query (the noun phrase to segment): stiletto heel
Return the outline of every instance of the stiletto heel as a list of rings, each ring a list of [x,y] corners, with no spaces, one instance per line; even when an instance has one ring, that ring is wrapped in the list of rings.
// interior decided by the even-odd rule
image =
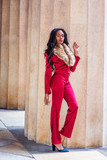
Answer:
[[[56,147],[58,151],[61,152],[70,152],[68,150],[64,148],[59,150],[53,143],[52,146],[52,150],[55,151]]]
[[[52,150],[55,151],[55,146],[56,145],[52,144]]]

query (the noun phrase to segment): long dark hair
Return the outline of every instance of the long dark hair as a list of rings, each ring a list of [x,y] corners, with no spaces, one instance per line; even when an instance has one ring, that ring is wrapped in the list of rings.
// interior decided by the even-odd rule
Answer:
[[[61,30],[64,34],[64,42],[67,46],[69,43],[68,44],[67,34],[64,29],[60,28],[56,28],[52,30],[50,34],[49,40],[47,44],[47,49],[44,51],[47,53],[48,57],[48,60],[49,66],[52,62],[50,60],[53,55],[53,50],[57,42],[56,39],[56,35],[57,31]]]

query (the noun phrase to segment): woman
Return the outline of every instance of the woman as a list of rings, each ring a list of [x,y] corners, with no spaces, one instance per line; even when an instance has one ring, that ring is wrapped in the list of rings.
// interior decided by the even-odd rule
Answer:
[[[70,84],[69,80],[69,76],[71,71],[74,72],[78,63],[79,59],[78,53],[79,47],[75,41],[73,45],[74,53],[73,53],[68,45],[67,34],[64,29],[58,28],[54,28],[51,32],[49,40],[47,44],[47,48],[45,52],[46,61],[45,80],[45,97],[44,99],[45,105],[49,105],[50,101],[49,100],[49,94],[51,94],[51,89],[52,91],[52,98],[51,117],[51,122],[52,144],[53,151],[54,151],[56,147],[59,152],[68,152],[68,150],[63,147],[63,143],[65,138],[66,137],[70,138],[73,130],[74,124],[76,118],[78,107],[73,90]],[[63,97],[67,103],[68,107],[68,109],[65,121],[63,128],[59,131],[59,120],[61,105],[62,101]],[[54,74],[52,76],[52,74],[53,69],[54,70]]]

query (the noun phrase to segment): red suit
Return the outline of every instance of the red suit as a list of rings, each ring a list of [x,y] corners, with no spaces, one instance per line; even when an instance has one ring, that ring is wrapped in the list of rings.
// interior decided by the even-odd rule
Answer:
[[[61,138],[60,133],[65,136],[69,138],[70,138],[73,130],[74,123],[76,118],[78,107],[73,90],[69,81],[69,76],[71,71],[74,72],[78,63],[78,62],[80,59],[80,57],[79,56],[75,56],[76,60],[74,66],[70,67],[66,65],[64,61],[60,59],[56,56],[54,54],[51,58],[51,62],[52,61],[55,67],[55,70],[53,76],[52,75],[52,65],[49,66],[47,53],[45,53],[46,58],[46,62],[45,79],[45,93],[46,93],[50,94],[52,89],[52,98],[51,117],[51,126],[52,140],[52,144],[57,144],[61,143]],[[63,128],[59,131],[59,122],[60,112],[62,101],[63,97],[67,103],[68,107],[68,109],[65,121]],[[50,89],[51,87],[51,91]]]

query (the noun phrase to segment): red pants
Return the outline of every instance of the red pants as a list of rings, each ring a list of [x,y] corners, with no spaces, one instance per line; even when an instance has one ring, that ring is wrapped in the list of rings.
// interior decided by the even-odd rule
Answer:
[[[51,126],[52,140],[52,144],[57,144],[61,143],[61,138],[60,133],[65,136],[69,138],[70,138],[73,130],[74,123],[76,118],[78,107],[74,93],[72,88],[68,79],[69,78],[69,74],[58,74],[58,73],[53,75],[51,80],[52,98],[51,116]],[[59,122],[60,112],[62,101],[63,97],[67,103],[68,107],[68,109],[65,121],[63,128],[59,131]]]

